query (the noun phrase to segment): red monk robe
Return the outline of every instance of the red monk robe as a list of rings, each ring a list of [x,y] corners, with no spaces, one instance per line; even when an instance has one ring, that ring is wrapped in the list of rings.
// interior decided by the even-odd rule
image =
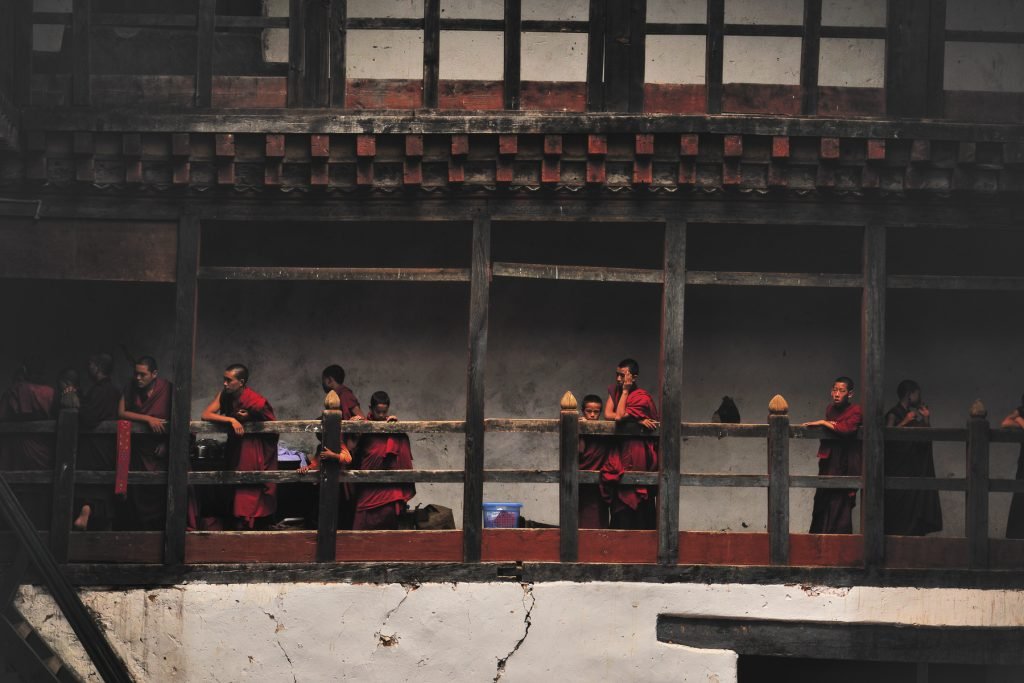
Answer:
[[[163,377],[156,377],[149,386],[141,390],[134,384],[129,385],[124,392],[125,410],[167,421],[170,420],[173,385]],[[132,517],[130,525],[134,529],[155,530],[163,529],[166,506],[166,492],[163,487],[149,486],[130,486],[127,494]],[[132,434],[130,470],[151,472],[167,470],[168,438],[166,434]]]
[[[819,450],[819,475],[842,476],[860,476],[862,469],[862,459],[861,442],[854,437],[863,422],[861,407],[856,404],[836,405],[831,403],[826,410],[825,420],[835,423],[834,431],[838,438],[821,439]],[[814,500],[810,533],[841,534],[852,534],[852,514],[856,500],[856,489],[816,489]]]
[[[52,434],[0,434],[0,470],[42,470],[53,472],[56,435]],[[53,388],[24,381],[18,381],[0,397],[0,422],[21,422],[49,420],[54,418],[55,394]],[[11,485],[14,491],[31,519],[37,528],[44,529],[49,526],[51,499],[49,486]]]
[[[356,503],[353,530],[398,530],[398,518],[405,505],[415,494],[415,484],[409,483],[396,485],[378,484],[361,484],[356,487]],[[360,437],[354,456],[353,468],[372,470],[412,470],[413,466],[410,443],[407,434],[365,434]],[[376,420],[371,411],[367,419]]]
[[[636,436],[617,436],[610,445],[608,457],[602,469],[601,488],[604,499],[611,504],[612,528],[653,528],[653,503],[654,491],[645,486],[622,486],[618,484],[624,471],[656,471],[658,467],[656,440],[652,437]],[[626,397],[626,419],[637,422],[646,419],[660,421],[658,409],[649,393],[642,388],[634,388]],[[621,386],[615,384],[608,389],[613,405],[617,405],[621,395]],[[627,521],[616,523],[616,517]]]
[[[595,484],[581,484],[579,488],[579,528],[594,529],[607,529],[609,524],[609,507],[607,502],[602,498],[600,486]],[[610,441],[607,437],[581,436],[579,440],[579,469],[585,471],[601,471],[604,467],[608,458]]]
[[[247,434],[240,437],[229,431],[226,447],[226,452],[229,469],[240,471],[265,471],[278,469],[277,454],[278,434]],[[267,517],[275,513],[277,505],[276,484],[269,483],[256,486],[237,486],[234,493],[233,514],[241,527],[253,529],[257,519]],[[242,422],[253,421],[271,421],[276,420],[272,407],[265,397],[245,386],[237,397],[221,394],[221,413]],[[240,416],[238,411],[246,411],[248,415]]]

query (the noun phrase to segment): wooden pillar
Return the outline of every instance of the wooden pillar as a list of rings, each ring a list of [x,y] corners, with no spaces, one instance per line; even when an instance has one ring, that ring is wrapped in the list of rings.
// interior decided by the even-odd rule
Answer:
[[[423,81],[423,107],[428,108],[437,108],[439,100],[439,64],[440,42],[440,0],[424,0],[424,30]]]
[[[643,87],[645,62],[646,0],[621,0],[607,3],[606,11],[604,55],[604,104],[607,111],[643,111]]]
[[[813,115],[817,114],[819,87],[820,38],[822,17],[822,0],[804,0],[804,17],[803,21],[804,33],[802,44],[800,75],[802,95],[802,115]]]
[[[331,30],[330,35],[330,105],[335,108],[344,108],[346,101],[346,55],[347,33],[347,0],[332,0],[330,11]]]
[[[468,348],[465,442],[465,474],[463,504],[463,554],[465,562],[479,562],[481,558],[484,451],[484,387],[489,305],[491,223],[489,215],[476,215],[473,223]]]
[[[788,403],[781,395],[777,395],[769,402],[768,433],[768,473],[769,477],[767,530],[769,538],[770,560],[772,565],[788,565],[790,560],[790,488],[789,435],[790,419],[788,413]]]
[[[331,36],[331,15],[330,0],[306,0],[303,12],[304,39],[303,43],[302,100],[303,106],[321,108],[328,106],[330,98]]]
[[[882,565],[885,552],[884,519],[884,365],[886,281],[886,227],[879,225],[868,225],[864,233],[861,360],[860,402],[863,410],[862,446],[863,456],[862,532],[864,537],[864,559],[867,567]]]
[[[90,44],[91,14],[91,0],[74,0],[72,12],[72,101],[75,106],[89,106],[91,102],[91,48]]]
[[[212,103],[212,85],[214,33],[216,16],[216,0],[199,0],[197,23],[197,44],[194,103],[195,107],[210,107]]]
[[[179,220],[177,245],[176,294],[176,315],[173,358],[175,389],[173,394],[169,444],[166,523],[164,545],[164,564],[171,566],[183,564],[185,557],[185,536],[187,524],[189,456],[190,442],[190,417],[192,394],[192,377],[196,339],[196,322],[200,241],[200,222],[198,216],[186,212]]]
[[[305,40],[304,0],[290,0],[289,4],[288,63],[287,89],[286,102],[288,107],[300,107],[303,103]]]
[[[339,492],[339,480],[340,464],[337,459],[320,459],[319,482],[320,487],[319,498],[316,562],[334,562],[336,557]],[[325,409],[322,416],[321,442],[324,449],[337,453],[341,452],[343,445],[341,426],[342,414],[340,410],[341,402],[337,394],[331,390],[325,398]]]
[[[722,110],[724,52],[724,6],[725,0],[708,0],[707,11],[706,70],[707,113],[712,114],[719,114]]]
[[[55,466],[52,487],[52,501],[49,537],[50,549],[56,561],[62,564],[68,562],[69,550],[70,532],[74,515],[74,486],[79,434],[79,420],[78,410],[65,408],[60,411],[57,422]]]
[[[940,118],[944,116],[944,81],[946,16],[947,12],[946,0],[930,0],[927,83],[927,106],[928,116],[932,118]]]
[[[578,562],[579,498],[579,417],[577,401],[573,394],[567,390],[560,403],[560,466],[559,489],[560,562]]]
[[[504,53],[503,92],[504,108],[508,110],[519,110],[521,101],[521,0],[504,0],[504,34],[503,41]]]
[[[989,559],[989,472],[990,464],[989,453],[990,431],[986,407],[978,400],[972,404],[967,425],[968,432],[967,451],[967,489],[966,534],[968,538],[970,568],[975,569],[983,569],[988,567]]]
[[[586,102],[586,111],[602,111],[604,107],[604,56],[607,0],[590,0],[588,22]],[[506,0],[506,6],[511,0]]]
[[[922,117],[928,115],[930,90],[941,84],[943,65],[932,60],[944,59],[945,2],[937,2],[933,4],[933,0],[888,0],[888,10],[886,52],[886,87],[887,115],[901,117]],[[942,38],[942,54],[930,44],[935,36],[937,40],[940,34]]]
[[[686,222],[679,220],[669,220],[665,226],[660,362],[661,380],[661,419],[659,450],[659,468],[657,505],[658,523],[658,556],[660,564],[673,565],[678,564],[679,548],[679,511],[682,420],[682,384],[686,243]]]

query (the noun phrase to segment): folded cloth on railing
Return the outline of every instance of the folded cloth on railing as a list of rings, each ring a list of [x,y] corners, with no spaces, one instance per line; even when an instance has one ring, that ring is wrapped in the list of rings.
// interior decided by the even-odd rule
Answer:
[[[114,493],[118,495],[125,495],[127,490],[131,456],[131,434],[132,422],[128,420],[118,420],[116,435],[116,454],[115,477]]]

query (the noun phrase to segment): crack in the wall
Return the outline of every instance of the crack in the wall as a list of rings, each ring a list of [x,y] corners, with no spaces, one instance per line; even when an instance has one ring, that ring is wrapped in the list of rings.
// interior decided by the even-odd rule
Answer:
[[[497,683],[503,676],[508,662],[513,655],[517,652],[525,641],[529,633],[532,623],[532,611],[536,603],[536,599],[533,592],[532,584],[522,583],[521,585],[524,591],[523,604],[526,611],[524,622],[525,628],[522,636],[516,643],[512,649],[505,657],[498,660],[496,674],[492,682]],[[529,605],[526,604],[529,599]]]
[[[385,613],[382,623],[378,630],[374,634],[378,641],[376,649],[382,647],[392,647],[397,645],[399,640],[397,633],[384,634],[384,629],[388,624],[393,615],[399,610],[409,597],[411,593],[419,588],[419,584],[411,583],[407,584],[402,584],[405,590],[405,594],[397,604],[397,605]]]
[[[297,679],[294,672],[294,664],[292,660],[283,645],[278,634],[282,631],[286,630],[286,627],[280,623],[274,614],[264,609],[264,613],[275,623],[275,641],[288,663],[292,674],[293,683],[297,683]]]

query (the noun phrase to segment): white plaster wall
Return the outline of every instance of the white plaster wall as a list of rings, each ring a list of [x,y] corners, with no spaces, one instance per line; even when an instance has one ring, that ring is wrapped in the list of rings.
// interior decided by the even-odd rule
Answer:
[[[586,80],[587,60],[587,34],[544,32],[528,32],[521,35],[521,79],[527,81],[582,82]]]
[[[803,24],[803,0],[725,0],[725,23],[762,24]]]
[[[736,680],[736,656],[728,650],[700,650],[657,642],[655,628],[658,614],[988,627],[1024,625],[1024,591],[887,588],[835,588],[801,585],[577,583],[555,582],[538,584],[492,583],[399,585],[301,584],[186,585],[154,590],[86,590],[81,596],[139,681],[309,681],[332,680],[442,682],[457,681],[646,680],[656,682],[730,683]],[[38,589],[23,586],[16,605],[69,665],[89,681],[99,681],[50,596]]]
[[[675,84],[703,84],[705,80],[706,38],[701,36],[650,35],[646,39],[646,55],[645,82],[650,83]]]
[[[885,72],[885,41],[869,39],[845,39],[823,38],[820,42],[819,75],[819,84],[823,86],[861,87],[884,88]]]
[[[723,83],[783,84],[790,85],[799,85],[800,81],[801,38],[777,37],[743,36],[728,35],[724,39]]]
[[[647,0],[647,23],[702,23],[706,21],[707,11],[707,0]]]
[[[869,26],[882,27],[886,26],[887,0],[822,0],[822,23],[826,26]]]
[[[439,80],[472,80],[499,81],[503,79],[504,65],[504,33],[489,31],[440,31]]]

